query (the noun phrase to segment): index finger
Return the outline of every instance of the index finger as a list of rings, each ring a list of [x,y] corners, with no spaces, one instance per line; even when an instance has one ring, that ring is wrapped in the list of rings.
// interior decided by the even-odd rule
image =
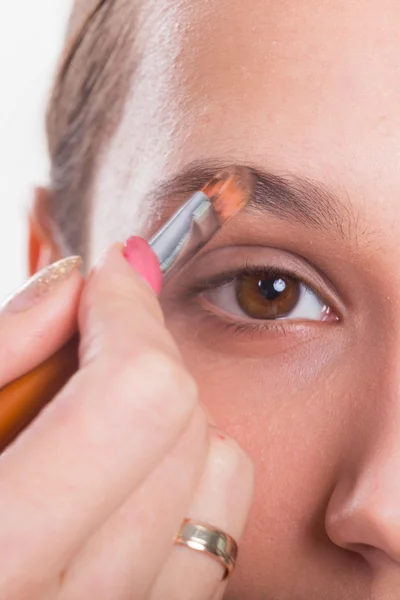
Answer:
[[[87,283],[80,316],[84,346],[82,351],[83,365],[56,400],[3,456],[0,462],[0,514],[5,519],[2,523],[2,542],[8,547],[2,572],[13,575],[13,568],[25,566],[27,590],[32,582],[30,578],[45,564],[60,568],[93,531],[109,517],[145,478],[188,427],[197,404],[197,389],[177,356],[177,351],[163,325],[155,294],[133,273],[122,257],[119,248],[113,247]]]

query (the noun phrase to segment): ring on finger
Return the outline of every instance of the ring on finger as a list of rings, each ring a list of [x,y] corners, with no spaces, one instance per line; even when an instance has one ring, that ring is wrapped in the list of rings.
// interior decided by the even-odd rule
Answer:
[[[206,523],[196,521],[189,519],[185,519],[175,539],[175,544],[188,547],[193,550],[206,553],[207,555],[221,563],[225,571],[223,580],[226,580],[232,573],[235,567],[238,553],[238,546],[235,540],[225,532],[218,529]]]

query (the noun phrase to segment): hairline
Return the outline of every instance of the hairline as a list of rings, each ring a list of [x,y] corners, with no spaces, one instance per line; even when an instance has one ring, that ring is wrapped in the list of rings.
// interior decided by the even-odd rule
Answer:
[[[46,122],[48,145],[51,163],[50,182],[51,190],[50,215],[55,227],[53,232],[63,252],[71,252],[86,255],[87,251],[91,209],[91,190],[94,180],[96,167],[105,145],[112,137],[121,120],[135,69],[132,59],[133,38],[135,34],[134,5],[128,0],[97,0],[95,7],[91,6],[77,26],[77,13],[82,13],[82,4],[76,1],[71,15],[65,49],[62,56],[48,109]]]

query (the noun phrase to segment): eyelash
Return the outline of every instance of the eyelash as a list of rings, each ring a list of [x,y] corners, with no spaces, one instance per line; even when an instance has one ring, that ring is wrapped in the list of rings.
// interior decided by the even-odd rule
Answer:
[[[214,333],[216,329],[220,332],[238,337],[246,337],[246,340],[255,340],[267,333],[278,336],[287,335],[289,330],[294,326],[299,328],[299,324],[287,323],[275,321],[266,321],[242,323],[231,321],[221,316],[217,316],[209,309],[203,306],[201,310],[205,313],[205,317],[210,320]]]
[[[218,328],[221,333],[226,333],[240,337],[243,336],[252,339],[259,337],[266,333],[278,336],[287,335],[290,330],[298,330],[304,326],[301,322],[278,320],[274,320],[239,322],[230,319],[220,314],[218,315],[207,306],[201,304],[201,309],[205,317],[210,320],[213,328]],[[299,281],[307,290],[319,295],[322,299],[324,294],[321,294],[312,287],[297,270],[293,269],[272,267],[247,264],[244,267],[236,270],[228,270],[213,277],[209,278],[198,284],[193,286],[187,295],[187,300],[196,300],[203,293],[208,290],[217,288],[232,283],[241,277],[257,275],[261,273],[267,278],[282,275]]]
[[[190,297],[192,298],[205,291],[226,285],[233,282],[241,277],[259,275],[261,272],[267,278],[279,275],[283,275],[289,278],[295,279],[301,282],[307,290],[315,292],[313,289],[296,270],[292,269],[260,266],[246,264],[246,266],[237,270],[231,270],[223,272],[200,283],[193,287],[190,293]]]

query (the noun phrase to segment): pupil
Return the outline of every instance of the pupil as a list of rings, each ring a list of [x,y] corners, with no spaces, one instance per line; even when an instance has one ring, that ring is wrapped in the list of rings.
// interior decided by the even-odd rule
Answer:
[[[281,279],[274,280],[270,279],[258,280],[258,287],[261,294],[265,299],[271,302],[278,298],[286,289],[286,283]]]

